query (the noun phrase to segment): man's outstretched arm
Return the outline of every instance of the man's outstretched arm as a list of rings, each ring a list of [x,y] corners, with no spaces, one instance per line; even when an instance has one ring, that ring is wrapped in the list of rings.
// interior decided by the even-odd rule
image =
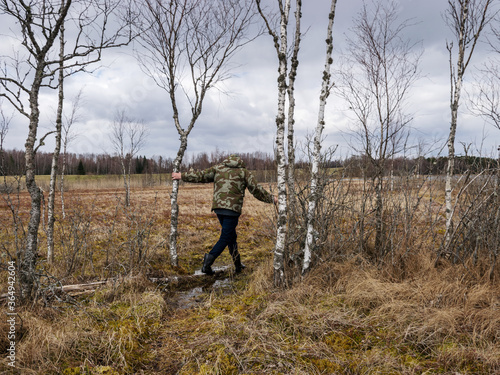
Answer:
[[[191,171],[182,173],[178,172],[172,173],[172,180],[182,180],[186,182],[197,183],[204,183],[213,182],[215,175],[215,171],[213,167],[200,171]]]
[[[247,181],[247,187],[251,194],[256,198],[261,201],[268,203],[272,203],[277,204],[277,197],[268,192],[259,184],[257,182],[255,178],[251,172],[248,172],[246,177]]]

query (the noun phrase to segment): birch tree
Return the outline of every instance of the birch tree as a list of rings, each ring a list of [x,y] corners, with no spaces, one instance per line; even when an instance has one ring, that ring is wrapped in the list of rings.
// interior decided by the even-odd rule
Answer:
[[[179,172],[184,155],[188,145],[188,137],[201,115],[204,101],[210,89],[217,88],[220,83],[231,76],[229,62],[238,50],[251,40],[249,36],[249,29],[252,24],[254,13],[250,0],[145,0],[140,19],[136,26],[140,33],[141,50],[136,54],[143,69],[169,96],[174,126],[179,136],[180,142],[176,157],[173,164],[173,172]],[[170,259],[172,265],[178,265],[177,245],[178,207],[178,197],[179,181],[173,180],[171,198]]]
[[[258,8],[259,13],[273,42],[278,59],[278,104],[276,120],[276,151],[277,173],[278,207],[276,242],[274,250],[274,285],[279,288],[285,284],[285,276],[284,265],[287,246],[287,227],[289,223],[289,198],[287,194],[287,184],[290,189],[294,189],[294,166],[295,162],[294,139],[294,112],[295,108],[294,87],[299,62],[298,55],[301,38],[300,19],[302,15],[302,0],[295,0],[295,32],[289,69],[288,32],[291,7],[291,0],[278,0],[274,2],[278,10],[279,21],[276,28],[274,24],[274,17],[268,13],[260,0],[255,0]],[[288,181],[287,178],[287,161],[285,147],[285,135],[288,124]],[[286,103],[288,93],[288,114]],[[289,190],[291,195],[293,200],[293,192]]]
[[[316,207],[318,200],[318,174],[321,157],[321,151],[322,135],[325,124],[325,110],[327,99],[331,90],[331,76],[330,69],[333,61],[332,57],[333,45],[333,34],[332,30],[335,16],[336,0],[332,0],[330,11],[328,16],[329,20],[327,29],[326,46],[326,58],[324,70],[322,76],[322,84],[319,102],[319,107],[318,118],[314,138],[311,172],[310,189],[306,222],[307,228],[306,239],[304,249],[304,256],[302,273],[308,272],[310,265],[312,252],[314,248],[315,240],[315,229]]]
[[[3,89],[0,95],[6,98],[17,110],[29,120],[29,131],[25,146],[26,172],[26,186],[31,198],[31,208],[25,247],[17,255],[21,293],[21,299],[32,299],[36,280],[36,265],[38,238],[38,231],[41,214],[41,192],[35,181],[35,147],[40,113],[39,106],[39,94],[44,80],[50,75],[47,71],[49,54],[57,37],[58,33],[71,5],[71,1],[61,2],[59,6],[51,9],[46,7],[45,3],[41,5],[27,4],[23,1],[16,2],[2,1],[0,7],[2,14],[13,17],[21,28],[22,36],[21,44],[27,49],[30,58],[29,62],[33,69],[32,76],[30,67],[22,73],[22,61],[17,57],[11,58],[10,62],[14,65],[15,76],[10,75],[12,70],[7,69],[6,65],[2,66],[2,77],[0,77]],[[22,97],[23,93],[28,96],[28,104]],[[42,30],[37,33],[39,26]],[[4,59],[5,64],[8,60]]]
[[[338,74],[338,83],[335,90],[346,102],[350,110],[354,115],[354,122],[356,127],[355,136],[362,146],[360,150],[374,169],[373,179],[372,183],[375,191],[375,240],[374,244],[376,257],[382,257],[385,253],[384,202],[383,198],[384,180],[387,162],[391,156],[400,151],[401,142],[406,136],[411,116],[405,113],[405,105],[412,85],[418,77],[418,65],[421,54],[414,44],[403,38],[403,34],[410,25],[408,21],[398,22],[397,15],[397,4],[393,1],[388,2],[374,1],[370,9],[365,2],[362,10],[354,21],[353,36],[348,39],[348,53],[345,57],[346,61]]]
[[[451,87],[450,94],[450,105],[451,115],[449,136],[447,141],[448,155],[448,160],[446,170],[445,195],[446,227],[444,245],[443,252],[448,253],[451,240],[451,233],[453,232],[452,181],[454,173],[455,151],[455,141],[457,128],[458,116],[462,87],[465,73],[471,61],[473,54],[485,28],[494,17],[493,10],[493,0],[448,0],[448,7],[444,16],[444,20],[453,33],[453,41],[445,43],[449,54],[450,83]],[[457,54],[455,67],[453,58],[454,48],[454,42],[457,42]]]
[[[286,245],[287,211],[286,170],[286,157],[285,153],[284,140],[286,122],[286,92],[287,86],[286,77],[288,68],[287,66],[288,30],[287,30],[291,4],[290,0],[282,1],[278,0],[280,19],[280,30],[278,35],[271,25],[262,8],[260,0],[256,0],[259,11],[266,24],[269,34],[273,37],[274,44],[278,57],[279,68],[278,69],[278,106],[276,120],[277,133],[276,134],[276,151],[277,173],[278,195],[278,214],[276,242],[274,252],[274,283],[276,287],[283,286],[285,281],[284,268],[284,257]]]
[[[52,84],[57,72],[60,68],[60,58],[57,53],[56,41],[65,20],[71,20],[74,27],[73,47],[64,58],[64,66],[72,72],[84,71],[88,63],[100,60],[102,51],[105,47],[121,45],[122,38],[127,39],[131,34],[118,22],[110,33],[108,22],[117,9],[119,2],[115,0],[104,0],[97,2],[90,0],[35,1],[15,0],[0,0],[0,14],[13,20],[18,30],[13,32],[13,37],[18,39],[19,51],[15,51],[11,56],[2,56],[0,76],[1,91],[0,96],[5,98],[16,110],[28,120],[28,136],[25,144],[26,176],[26,184],[31,200],[31,207],[25,246],[17,254],[21,300],[32,300],[36,294],[37,277],[36,264],[38,256],[38,232],[41,215],[41,192],[35,180],[35,157],[38,146],[36,146],[40,112],[39,97],[42,89],[48,87],[54,88]]]
[[[134,120],[127,117],[124,111],[119,111],[116,115],[112,127],[112,131],[110,135],[110,139],[115,153],[117,155],[120,162],[125,192],[125,206],[129,207],[130,203],[131,168],[133,159],[143,147],[145,143],[147,135],[147,129],[143,123]]]
[[[55,203],[55,190],[58,171],[58,164],[61,147],[62,131],[62,120],[64,96],[64,47],[65,43],[64,36],[64,21],[60,29],[59,38],[60,42],[59,57],[58,96],[58,105],[56,117],[55,146],[52,157],[51,172],[49,184],[49,193],[47,206],[48,212],[47,219],[47,259],[49,264],[52,264],[54,259],[54,229],[55,217],[54,213]]]

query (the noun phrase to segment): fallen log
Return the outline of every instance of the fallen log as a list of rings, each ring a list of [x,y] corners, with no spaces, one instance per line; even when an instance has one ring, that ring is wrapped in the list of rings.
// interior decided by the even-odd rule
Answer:
[[[230,267],[228,266],[218,268],[214,268],[215,274],[211,276],[207,276],[200,271],[196,271],[193,275],[176,275],[165,277],[147,277],[148,280],[156,284],[166,285],[169,284],[187,284],[195,281],[199,279],[208,277],[219,278],[225,275],[229,271]],[[57,286],[49,290],[52,292],[64,292],[71,296],[74,296],[82,294],[90,294],[96,291],[99,287],[119,281],[123,281],[133,279],[134,277],[116,278],[100,281],[96,281],[88,283]],[[5,293],[0,295],[0,304],[6,301],[9,294]]]
[[[82,284],[77,284],[58,286],[51,287],[48,291],[52,293],[57,292],[62,292],[66,293],[71,296],[74,296],[80,294],[89,294],[96,291],[99,286],[105,285],[112,282],[117,280],[106,280],[102,281],[98,281]],[[0,304],[6,301],[9,294],[5,293],[0,295]]]

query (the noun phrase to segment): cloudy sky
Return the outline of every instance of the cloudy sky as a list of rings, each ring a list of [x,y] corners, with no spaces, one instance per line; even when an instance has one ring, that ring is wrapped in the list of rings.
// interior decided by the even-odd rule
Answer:
[[[74,127],[79,135],[70,147],[70,151],[78,153],[97,153],[112,152],[109,137],[111,124],[117,110],[125,110],[130,117],[144,121],[150,131],[147,142],[140,154],[148,156],[158,155],[174,158],[178,147],[178,136],[173,124],[168,94],[143,73],[129,48],[118,51],[107,51],[101,68],[93,74],[79,74],[68,79],[64,85],[68,110],[73,99],[81,89],[83,97],[80,121]],[[229,152],[272,152],[275,138],[275,118],[277,110],[277,58],[269,35],[264,35],[242,49],[233,61],[238,66],[234,71],[234,77],[224,83],[224,89],[229,95],[213,90],[206,99],[203,112],[189,138],[188,145],[188,156],[204,151],[209,153],[217,149]],[[427,152],[436,154],[444,146],[449,130],[449,97],[450,93],[449,66],[446,44],[452,37],[442,18],[447,0],[398,0],[400,21],[411,18],[414,25],[406,33],[415,42],[420,42],[424,52],[420,65],[421,77],[412,88],[409,111],[415,116],[412,125],[413,141],[422,140],[428,145]],[[330,0],[308,0],[303,2],[303,29],[307,31],[302,41],[296,91],[296,122],[297,140],[303,142],[306,134],[313,132],[317,119],[319,94],[324,63],[326,27]],[[339,146],[337,152],[340,158],[351,154],[349,130],[353,125],[350,114],[340,99],[331,95],[327,105],[325,137],[325,146]],[[500,132],[469,113],[463,104],[457,134],[457,153],[463,152],[459,142],[474,143],[476,149],[482,148],[482,153],[491,155],[500,139]],[[335,62],[345,46],[345,37],[349,34],[353,18],[361,9],[363,0],[338,0],[334,30]],[[57,106],[56,92],[44,92],[41,98],[41,114],[39,136],[53,129],[53,115]],[[27,135],[27,120],[17,115],[12,121],[4,147],[22,149]],[[472,63],[478,66],[489,57],[488,47],[481,45]],[[1,37],[0,48],[2,55],[11,51],[11,39]],[[48,139],[44,151],[50,152],[54,143]],[[2,107],[6,114],[13,113],[4,100]],[[1,21],[2,36],[11,33]],[[467,75],[471,80],[474,67],[470,67]]]

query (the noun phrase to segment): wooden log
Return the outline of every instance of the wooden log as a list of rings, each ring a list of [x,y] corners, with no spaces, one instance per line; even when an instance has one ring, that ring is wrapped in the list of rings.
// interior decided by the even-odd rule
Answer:
[[[165,277],[148,277],[148,280],[156,284],[167,284],[174,283],[182,284],[191,282],[204,277],[210,277],[219,278],[227,273],[231,267],[225,265],[224,267],[214,268],[215,274],[210,276],[197,271],[192,275],[177,275]],[[73,296],[84,294],[89,294],[96,291],[101,286],[117,281],[119,280],[115,278],[106,280],[80,284],[63,285],[62,287],[55,288],[56,291],[59,290]],[[8,292],[0,295],[0,303],[5,302],[8,296]],[[122,278],[122,280],[132,279],[129,277],[127,278]]]

